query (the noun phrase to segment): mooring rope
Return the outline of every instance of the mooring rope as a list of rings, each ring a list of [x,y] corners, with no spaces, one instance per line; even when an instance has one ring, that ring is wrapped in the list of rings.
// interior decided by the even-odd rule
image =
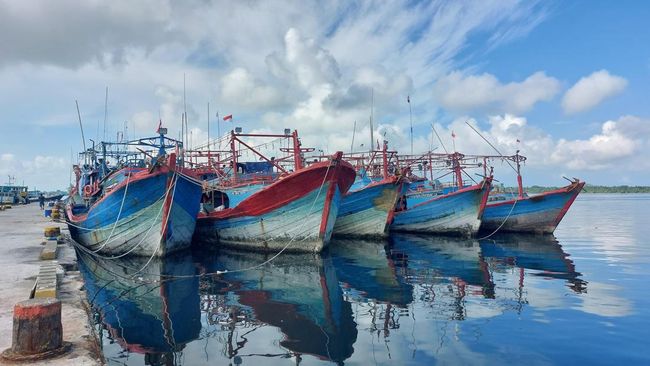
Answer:
[[[157,254],[162,244],[165,233],[162,233],[157,248],[152,254],[149,259],[142,268],[132,274],[132,278],[146,268]],[[166,215],[167,223],[169,222],[169,218],[173,204],[175,195],[176,187],[178,179],[178,175],[175,174],[173,178],[173,185],[174,189],[172,190],[172,194],[169,207]],[[165,228],[167,228],[166,224],[162,223]],[[163,206],[164,208],[164,203]]]
[[[244,272],[256,269],[261,267],[273,261],[287,249],[293,242],[297,236],[301,231],[307,220],[302,220],[301,226],[296,232],[289,242],[277,253],[273,256],[267,260],[257,265],[242,269],[236,270],[229,270],[217,271],[213,274],[235,273]],[[333,162],[330,162],[324,175],[323,180],[319,188],[317,195],[312,204],[308,212],[307,216],[311,214],[312,211],[322,192],[322,189],[326,182],[328,174]],[[208,275],[209,273],[204,274]]]
[[[81,244],[76,242],[71,238],[72,245],[79,247],[81,250],[99,258],[110,260],[121,258],[129,254],[139,247],[144,241],[148,236],[151,230],[156,224],[164,207],[164,203],[162,203],[157,215],[153,219],[152,225],[148,229],[139,242],[126,252],[119,255],[113,256],[105,256],[92,251]],[[174,182],[167,190],[164,196],[166,200],[166,198],[173,187],[175,187],[177,179],[177,175]]]
[[[94,252],[96,253],[102,249],[103,249],[106,244],[109,243],[113,235],[115,229],[120,218],[126,198],[128,191],[129,184],[131,175],[131,173],[127,171],[127,178],[125,187],[124,192],[120,206],[116,219],[113,225],[110,233],[109,236],[99,248],[93,251]]]
[[[257,269],[273,261],[289,248],[290,245],[295,241],[296,237],[301,231],[306,222],[304,219],[299,228],[293,236],[282,249],[270,258],[256,265],[241,269],[233,270],[225,270],[202,273],[195,275],[160,275],[148,273],[143,273],[143,275],[156,276],[164,278],[159,282],[161,282],[173,279],[203,277],[228,273],[236,273],[249,271]],[[312,211],[321,194],[327,179],[327,177],[332,166],[332,161],[328,166],[316,196],[310,207],[307,215],[311,214]],[[140,273],[143,268],[136,273]],[[150,257],[149,263],[152,259]],[[127,267],[121,266],[126,269]]]
[[[514,200],[513,204],[508,214],[502,222],[493,232],[488,235],[481,238],[476,239],[478,240],[482,240],[490,238],[492,236],[498,232],[507,221],[511,215],[515,207],[515,206],[519,200],[517,196]]]

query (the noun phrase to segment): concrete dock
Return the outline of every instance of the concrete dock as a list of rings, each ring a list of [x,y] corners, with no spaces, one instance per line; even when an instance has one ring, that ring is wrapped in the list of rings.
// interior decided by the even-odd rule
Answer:
[[[60,226],[63,233],[67,233],[64,224],[55,223],[44,217],[37,204],[18,206],[0,212],[0,351],[11,347],[14,305],[29,298],[39,275],[48,280],[40,292],[44,296],[55,295],[62,302],[61,315],[63,330],[63,340],[72,343],[72,350],[57,358],[28,363],[34,365],[93,365],[102,364],[101,355],[84,307],[85,295],[80,274],[75,268],[75,256],[70,244],[47,241],[44,237],[44,228],[48,226]],[[55,273],[55,289],[51,288],[53,273]],[[40,259],[43,252],[47,252],[43,260]],[[52,256],[52,250],[56,259],[49,260]]]

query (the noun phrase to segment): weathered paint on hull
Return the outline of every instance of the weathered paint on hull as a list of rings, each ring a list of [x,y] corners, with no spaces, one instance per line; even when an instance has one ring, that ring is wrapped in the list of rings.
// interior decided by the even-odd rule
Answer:
[[[451,234],[472,235],[478,232],[481,223],[480,214],[481,201],[490,185],[484,185],[442,196],[409,208],[404,211],[396,212],[393,223],[389,226],[391,230],[396,231],[424,233],[434,233]]]
[[[341,195],[338,186],[335,182],[326,184],[321,188],[315,189],[308,194],[284,206],[258,216],[245,216],[213,220],[199,220],[197,227],[197,234],[201,240],[217,241],[222,245],[258,251],[279,251],[290,243],[285,250],[289,252],[320,252],[329,242],[341,199]],[[327,203],[327,192],[331,184],[336,185],[332,199],[330,203],[326,228],[323,236],[320,232],[321,223]]]
[[[91,209],[83,222],[73,222],[69,227],[72,239],[89,249],[105,255],[120,255],[125,254],[147,256],[162,256],[189,247],[194,230],[201,192],[201,188],[179,175],[174,188],[169,193],[171,204],[167,221],[165,238],[162,234],[163,218],[167,215],[164,211],[164,201],[167,190],[167,174],[162,174],[141,180],[129,185],[120,217],[116,222],[124,194],[124,188],[114,191]]]
[[[341,205],[335,225],[333,235],[338,236],[367,236],[384,237],[388,235],[389,215],[394,209],[402,190],[402,182],[397,182],[389,181],[384,183],[374,185],[349,193],[343,197]]]
[[[583,187],[584,182],[580,182],[571,189],[567,188],[518,200],[511,200],[503,202],[488,204],[484,212],[481,230],[491,231],[496,230],[510,232],[553,233],[559,223]]]

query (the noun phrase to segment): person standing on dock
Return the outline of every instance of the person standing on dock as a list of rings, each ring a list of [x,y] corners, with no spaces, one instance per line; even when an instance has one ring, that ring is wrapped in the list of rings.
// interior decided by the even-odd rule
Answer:
[[[41,194],[40,192],[38,197],[40,209],[43,210],[45,205],[45,198],[42,193]]]

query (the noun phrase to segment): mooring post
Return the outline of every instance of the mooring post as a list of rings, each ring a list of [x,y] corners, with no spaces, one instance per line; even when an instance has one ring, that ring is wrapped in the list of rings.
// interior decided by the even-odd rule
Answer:
[[[17,303],[14,307],[13,322],[12,347],[2,352],[2,358],[17,361],[38,360],[60,355],[70,349],[70,343],[62,341],[63,335],[61,317],[61,302],[54,298],[35,298]]]

